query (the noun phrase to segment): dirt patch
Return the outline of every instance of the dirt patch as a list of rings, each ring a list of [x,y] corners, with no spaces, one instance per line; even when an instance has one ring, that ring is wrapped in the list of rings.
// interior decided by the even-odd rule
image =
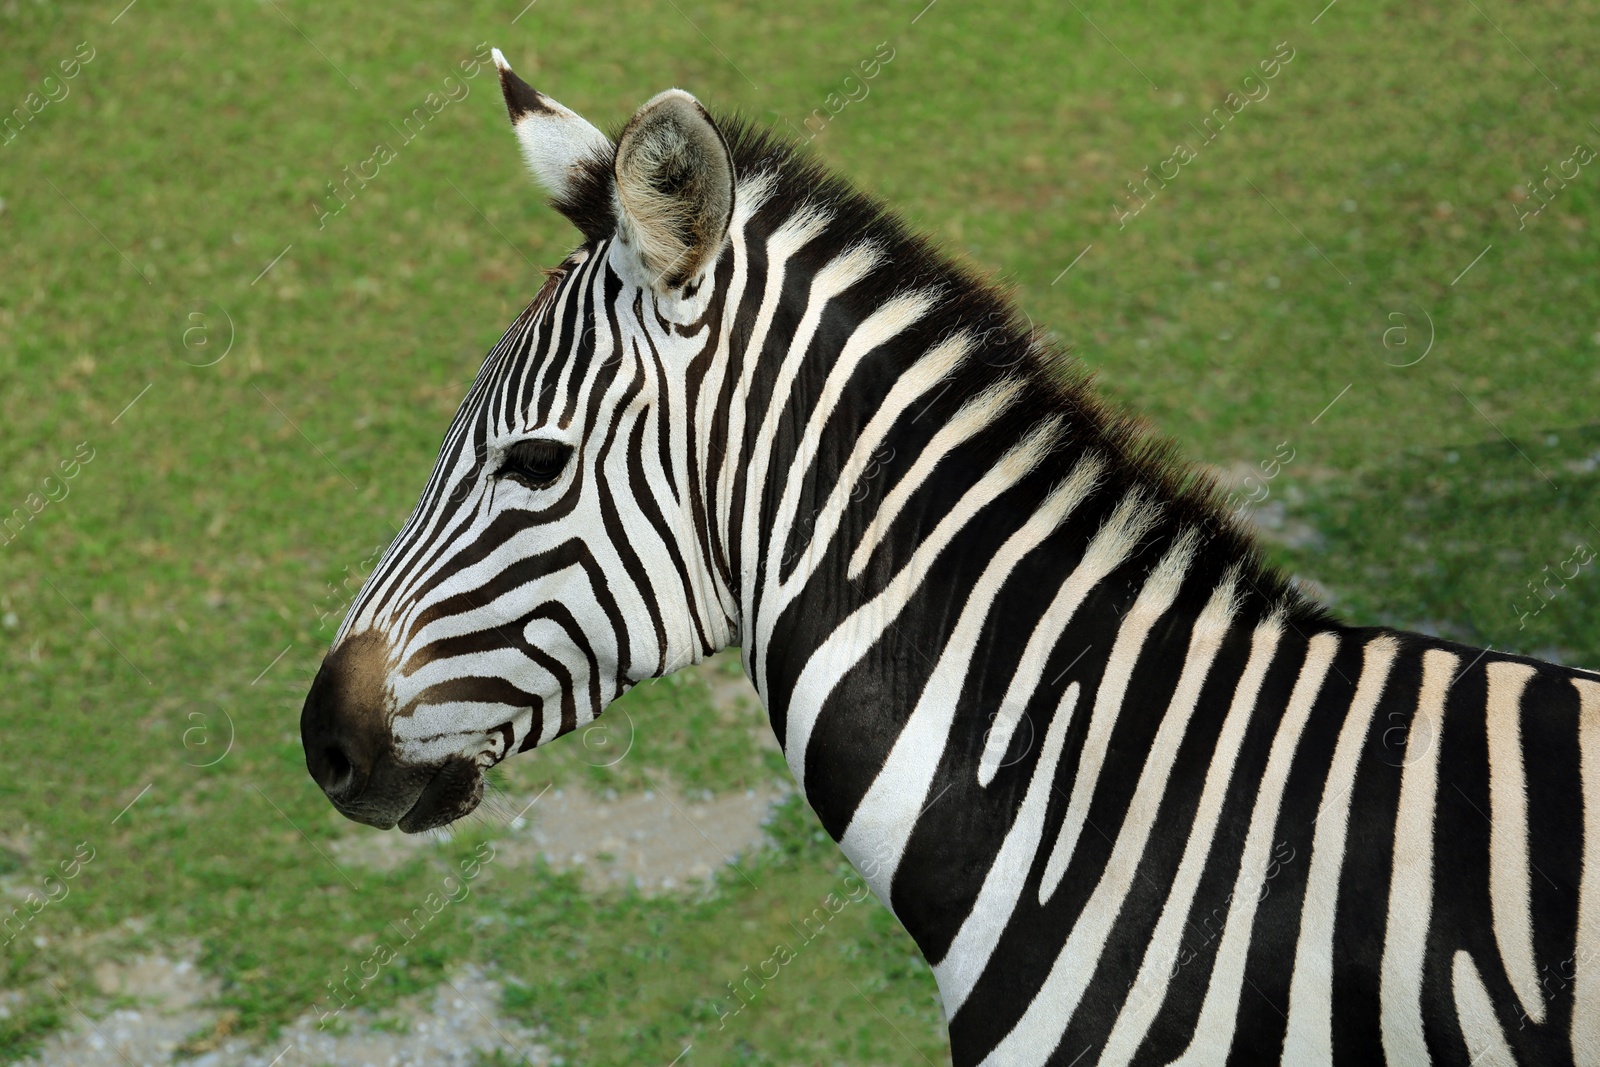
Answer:
[[[773,786],[717,796],[658,790],[620,796],[612,792],[599,796],[580,789],[551,789],[545,793],[502,799],[511,812],[520,812],[494,841],[497,865],[526,865],[540,859],[556,870],[581,869],[587,884],[596,889],[633,887],[648,895],[695,889],[716,870],[765,845],[764,826],[773,804],[789,796],[788,790]],[[332,845],[335,862],[388,872],[414,859],[437,854],[448,836],[367,831],[358,832]]]
[[[468,967],[429,994],[406,998],[379,1015],[360,1009],[345,1012],[337,1029],[318,1030],[316,1016],[303,1016],[284,1029],[270,1046],[230,1035],[231,1015],[203,1005],[216,994],[216,980],[202,976],[192,962],[158,955],[96,965],[95,978],[103,993],[123,999],[124,1005],[94,1020],[73,1011],[71,1024],[50,1038],[28,1063],[48,1067],[119,1067],[182,1064],[186,1067],[275,1067],[468,1065],[499,1048],[507,1060],[542,1067],[553,1059],[537,1032],[527,1030],[499,1015],[501,987],[476,968]]]
[[[708,879],[712,872],[766,843],[763,828],[772,805],[788,795],[787,791],[768,787],[720,796],[687,797],[660,789],[629,796],[596,797],[578,790],[551,790],[510,824],[514,836],[495,844],[508,864],[527,863],[537,857],[557,869],[581,868],[587,883],[597,888],[634,887],[648,895],[692,888]]]

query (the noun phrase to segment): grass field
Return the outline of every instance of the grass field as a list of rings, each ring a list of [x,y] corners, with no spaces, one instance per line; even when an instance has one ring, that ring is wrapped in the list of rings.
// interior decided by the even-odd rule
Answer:
[[[0,114],[22,113],[0,137],[0,515],[16,515],[0,549],[0,887],[11,910],[87,843],[94,857],[0,954],[0,1063],[26,1055],[52,1030],[116,1006],[91,977],[97,961],[155,948],[194,955],[242,1032],[270,1036],[437,886],[443,867],[507,831],[487,817],[398,870],[347,875],[317,855],[360,830],[336,816],[305,773],[296,727],[301,699],[357,577],[409,512],[453,409],[486,351],[577,237],[525,177],[490,68],[466,79],[459,64],[495,44],[531,82],[608,128],[667,85],[809,137],[815,150],[976,266],[1010,283],[1023,307],[1197,460],[1242,474],[1273,463],[1251,488],[1277,559],[1324,590],[1343,614],[1600,666],[1600,566],[1574,562],[1600,539],[1600,12],[1594,0],[1108,5],[914,0],[869,6],[704,2],[315,5],[296,0],[210,5],[0,2]],[[472,961],[505,979],[505,1012],[546,1032],[568,1064],[694,1063],[936,1063],[948,1060],[931,976],[884,908],[852,905],[751,1007],[719,1029],[728,986],[840,883],[848,868],[795,801],[772,824],[777,844],[691,898],[586,891],[573,874],[493,868],[362,996],[375,1012]],[[507,765],[505,796],[530,797],[547,783],[636,792],[659,780],[724,794],[786,773],[748,727],[714,711],[704,674],[630,694],[634,749],[603,770],[573,740]],[[392,156],[346,205],[328,192],[351,169],[371,174],[381,144]],[[862,61],[887,55],[874,79],[845,81]]]

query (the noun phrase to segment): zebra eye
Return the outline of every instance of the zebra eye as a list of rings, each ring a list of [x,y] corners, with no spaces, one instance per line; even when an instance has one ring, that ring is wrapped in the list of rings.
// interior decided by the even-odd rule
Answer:
[[[510,477],[534,489],[546,488],[557,480],[565,468],[573,452],[572,446],[561,442],[544,439],[528,439],[513,444],[506,451],[499,473],[502,477]]]

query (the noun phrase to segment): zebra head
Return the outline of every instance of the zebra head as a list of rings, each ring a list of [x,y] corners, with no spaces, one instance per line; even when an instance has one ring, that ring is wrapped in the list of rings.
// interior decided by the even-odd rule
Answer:
[[[693,662],[731,642],[734,600],[704,536],[706,504],[694,485],[692,380],[718,342],[720,319],[711,276],[726,242],[735,202],[730,149],[713,121],[690,94],[671,89],[645,103],[613,142],[580,116],[522,82],[494,52],[513,128],[535,176],[587,240],[557,268],[488,356],[445,437],[436,465],[413,513],[353,602],[304,703],[301,727],[309,772],[340,811],[356,821],[418,833],[472,812],[482,797],[484,770],[509,756],[585,725],[634,684]]]

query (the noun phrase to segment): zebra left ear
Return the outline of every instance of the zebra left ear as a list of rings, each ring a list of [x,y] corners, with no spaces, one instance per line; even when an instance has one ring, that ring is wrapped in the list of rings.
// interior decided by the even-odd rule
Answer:
[[[497,48],[493,51],[509,116],[526,161],[538,181],[551,195],[553,205],[592,240],[610,235],[614,228],[607,167],[614,149],[609,138],[579,115],[525,83],[511,69],[502,53]]]
[[[696,276],[716,256],[726,236],[734,203],[734,171],[729,147],[709,115],[692,95],[673,88],[654,97],[640,108],[620,135],[613,168],[618,206],[618,234],[622,245],[636,257],[650,286],[659,290],[675,289]]]

